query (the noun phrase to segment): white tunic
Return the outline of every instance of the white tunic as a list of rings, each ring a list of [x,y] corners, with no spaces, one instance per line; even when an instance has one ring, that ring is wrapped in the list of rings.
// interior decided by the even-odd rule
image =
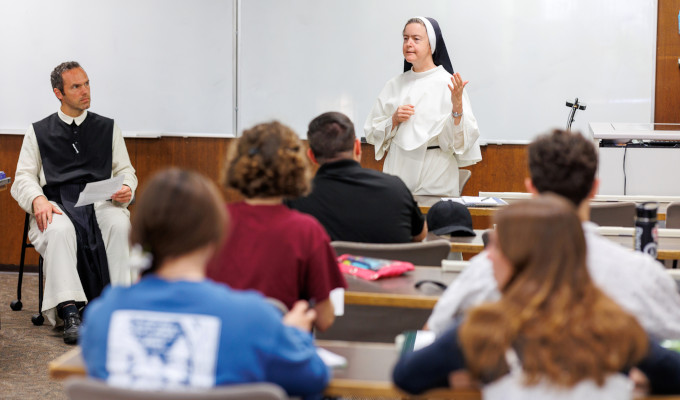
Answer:
[[[674,280],[655,259],[646,254],[627,249],[598,234],[594,222],[583,222],[583,226],[587,248],[587,267],[593,281],[601,290],[625,310],[635,317],[648,334],[655,338],[680,338],[680,295]],[[473,258],[468,266],[445,291],[438,301],[427,323],[428,327],[437,334],[444,332],[454,319],[460,317],[470,308],[487,301],[497,301],[501,296],[494,277],[492,264],[485,251]]]
[[[365,123],[364,128],[367,142],[374,145],[376,160],[382,159],[387,150],[383,171],[400,177],[414,195],[459,196],[458,177],[458,168],[474,164],[481,161],[481,152],[478,141],[479,131],[467,93],[463,92],[463,115],[459,125],[455,125],[452,113],[451,93],[448,88],[451,76],[443,67],[439,66],[433,69],[423,72],[408,71],[393,78],[385,85]],[[392,116],[400,105],[413,104],[415,114],[392,130]],[[427,146],[439,146],[440,149],[427,150]]]
[[[57,323],[56,306],[65,301],[87,302],[86,297],[81,284],[77,270],[76,246],[76,234],[70,219],[64,214],[52,214],[52,223],[42,233],[38,228],[32,209],[32,203],[35,198],[44,194],[42,188],[46,183],[40,150],[32,124],[26,132],[20,153],[11,193],[22,209],[31,215],[30,221],[29,238],[35,249],[44,259],[45,286],[42,311],[47,320],[54,325]],[[129,215],[126,205],[107,201],[94,203],[95,214],[105,244],[111,284],[130,285],[134,275],[130,270],[128,263],[129,252],[128,233],[130,228]],[[114,121],[112,144],[112,177],[122,175],[124,179],[123,183],[131,188],[133,196],[138,182],[127,151],[121,130]],[[59,109],[58,116],[63,122],[69,125],[73,122],[80,126],[87,116],[87,110],[75,118],[68,116]],[[51,202],[58,208],[58,204]]]

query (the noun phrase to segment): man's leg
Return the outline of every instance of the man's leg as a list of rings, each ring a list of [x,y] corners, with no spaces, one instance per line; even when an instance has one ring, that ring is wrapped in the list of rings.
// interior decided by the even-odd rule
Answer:
[[[99,203],[95,208],[96,216],[105,245],[109,267],[109,272],[112,285],[118,285],[129,286],[134,280],[129,264],[129,254],[130,250],[129,241],[130,224],[129,213],[127,209],[115,205],[110,202]]]
[[[34,247],[44,258],[45,288],[43,299],[43,306],[42,310],[44,315],[52,325],[56,325],[57,316],[65,320],[65,331],[64,340],[68,343],[75,343],[80,319],[66,318],[70,316],[70,312],[57,314],[57,309],[78,302],[87,302],[77,270],[77,264],[76,251],[77,247],[75,230],[70,220],[66,215],[53,214],[52,221],[44,232],[40,232],[33,217],[30,222],[29,238]],[[67,311],[72,311],[71,307]]]

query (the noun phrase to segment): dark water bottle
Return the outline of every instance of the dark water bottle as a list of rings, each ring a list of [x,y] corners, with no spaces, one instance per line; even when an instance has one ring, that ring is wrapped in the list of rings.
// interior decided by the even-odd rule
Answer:
[[[635,243],[635,250],[648,254],[654,258],[657,257],[658,240],[657,221],[658,202],[646,202],[637,205],[636,208],[635,233],[634,237]]]

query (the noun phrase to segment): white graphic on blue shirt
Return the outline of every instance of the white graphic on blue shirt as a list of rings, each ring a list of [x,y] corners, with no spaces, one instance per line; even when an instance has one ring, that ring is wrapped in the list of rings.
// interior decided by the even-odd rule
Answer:
[[[215,383],[215,371],[221,322],[216,316],[129,310],[119,310],[113,313],[109,329],[107,349],[107,369],[109,373],[108,381],[111,385],[146,390],[198,387],[212,387]]]

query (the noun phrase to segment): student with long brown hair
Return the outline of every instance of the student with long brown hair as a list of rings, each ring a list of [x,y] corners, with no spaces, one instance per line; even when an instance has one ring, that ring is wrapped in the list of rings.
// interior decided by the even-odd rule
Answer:
[[[394,371],[394,382],[406,391],[417,393],[439,386],[449,386],[449,378],[457,376],[454,371],[467,369],[472,377],[482,382],[484,399],[529,398],[569,399],[574,398],[622,399],[632,397],[632,383],[622,372],[639,363],[649,350],[647,336],[637,321],[593,284],[586,267],[586,245],[580,221],[572,206],[564,199],[552,195],[525,202],[513,204],[498,212],[495,218],[496,229],[492,234],[488,255],[493,265],[494,276],[502,294],[500,300],[472,308],[461,325],[441,335],[433,345],[402,358]],[[649,377],[653,387],[657,387],[659,376],[651,373]],[[642,363],[641,370],[649,373],[648,364]]]
[[[310,166],[302,144],[294,131],[279,122],[272,122],[257,125],[244,131],[242,136],[233,144],[227,158],[225,174],[225,187],[237,190],[245,197],[245,201],[230,203],[227,207],[232,219],[231,234],[210,264],[208,270],[208,277],[236,289],[255,289],[267,296],[279,300],[290,308],[297,300],[302,299],[311,302],[317,314],[314,327],[324,331],[334,322],[334,310],[329,297],[331,290],[347,285],[338,267],[335,253],[330,244],[330,238],[321,224],[311,216],[287,208],[283,203],[284,198],[297,197],[308,192],[311,178]]]
[[[173,169],[156,174],[146,186],[137,204],[132,224],[131,243],[144,249],[147,254],[143,278],[129,288],[109,287],[88,307],[85,316],[81,346],[88,374],[116,386],[147,390],[181,390],[239,383],[272,382],[281,386],[292,396],[314,395],[322,391],[329,379],[329,371],[318,356],[310,332],[316,313],[303,301],[297,303],[285,317],[259,294],[236,291],[205,278],[206,265],[220,244],[229,227],[229,221],[216,187],[207,179],[196,173]]]
[[[576,209],[581,220],[587,247],[586,265],[594,284],[629,313],[635,317],[650,337],[658,340],[680,338],[680,297],[676,283],[656,259],[642,252],[635,252],[600,235],[596,225],[590,221],[590,202],[598,191],[599,181],[597,175],[598,165],[597,150],[590,139],[577,132],[554,130],[536,138],[528,147],[528,165],[531,176],[525,180],[526,190],[536,196],[543,193],[554,193],[570,201]],[[493,273],[493,268],[485,251],[470,260],[470,268],[466,268],[446,290],[438,300],[427,323],[427,327],[439,335],[470,308],[487,301],[494,301],[501,297]]]

